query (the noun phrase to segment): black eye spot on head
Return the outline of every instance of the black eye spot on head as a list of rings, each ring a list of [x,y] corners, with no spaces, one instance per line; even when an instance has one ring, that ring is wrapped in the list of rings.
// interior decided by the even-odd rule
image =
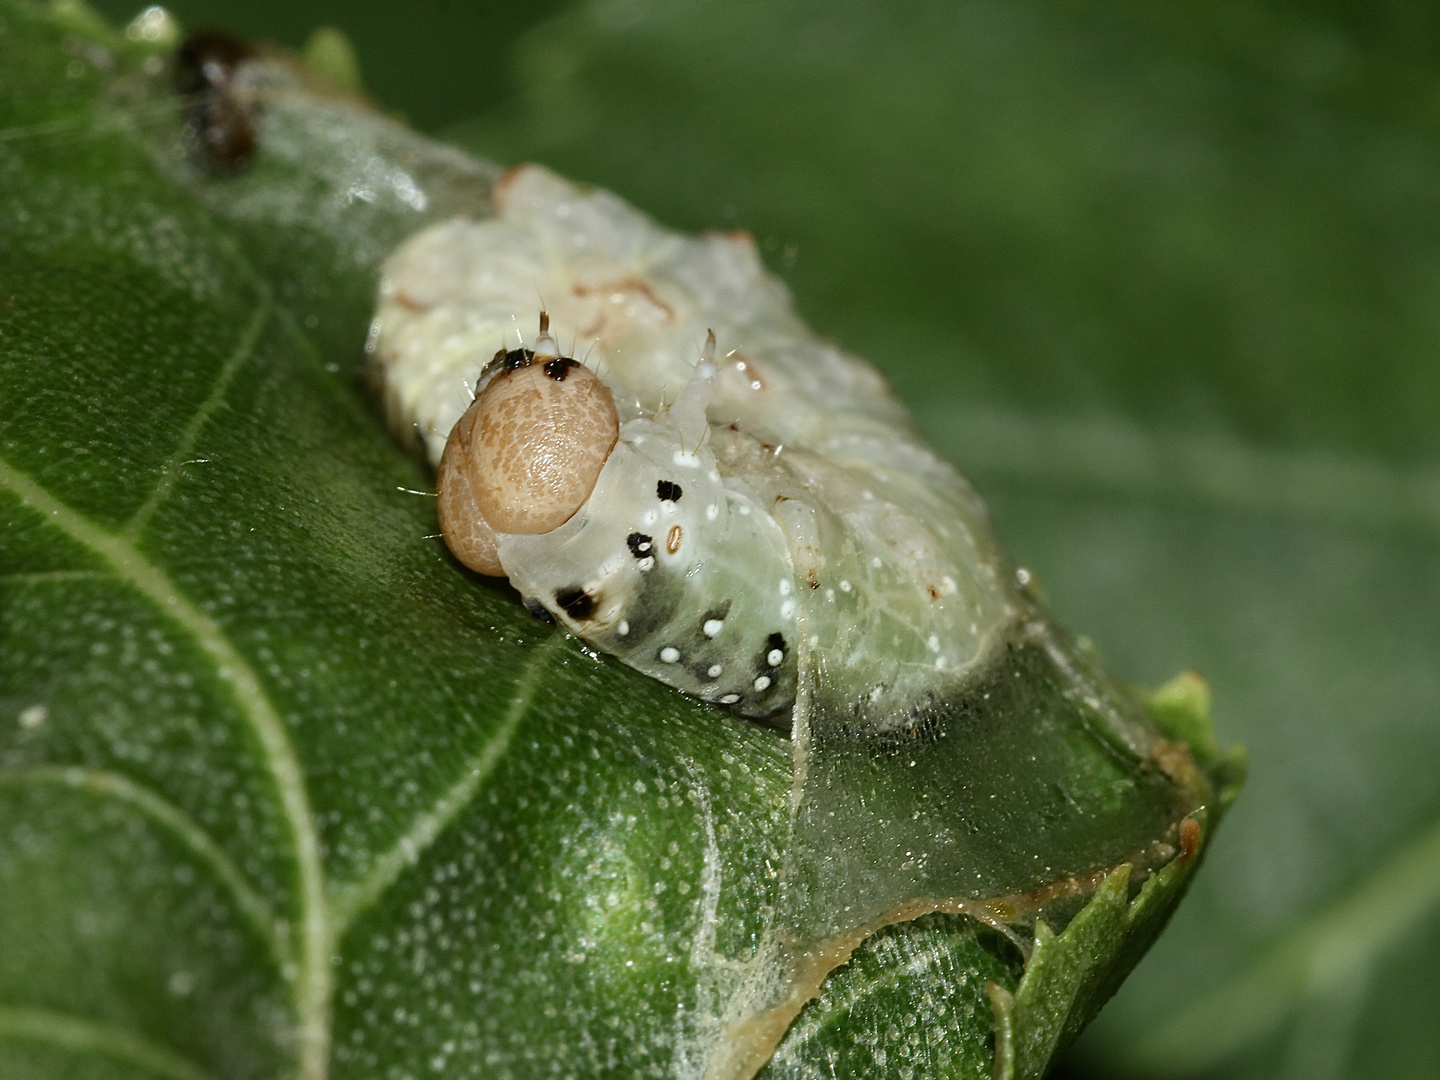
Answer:
[[[233,74],[242,62],[254,55],[253,46],[238,37],[218,31],[200,31],[186,37],[176,52],[174,82],[177,91],[186,97],[186,118],[188,131],[197,144],[205,163],[216,172],[231,173],[244,168],[256,149],[256,132],[251,104],[237,96],[232,85]]]
[[[558,358],[547,361],[542,367],[546,375],[557,382],[565,381],[571,369],[580,366],[578,362],[569,358]]]
[[[679,502],[683,492],[680,485],[668,480],[662,480],[657,483],[657,497],[662,501]]]
[[[572,587],[558,591],[555,595],[556,604],[560,607],[573,619],[577,621],[583,621],[587,619],[593,614],[596,604],[595,599],[579,587]]]
[[[533,617],[543,622],[554,625],[556,621],[553,615],[535,597],[527,597],[522,601],[526,609]]]
[[[503,366],[506,373],[528,366],[534,358],[534,352],[528,349],[519,348],[505,352]]]
[[[635,531],[627,537],[627,545],[636,559],[643,559],[653,554],[653,538]]]

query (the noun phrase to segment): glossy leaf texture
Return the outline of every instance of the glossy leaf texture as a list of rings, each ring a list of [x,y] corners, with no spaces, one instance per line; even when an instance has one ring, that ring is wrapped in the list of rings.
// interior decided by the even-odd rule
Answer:
[[[1116,671],[1152,685],[1190,664],[1211,681],[1221,735],[1250,747],[1252,779],[1172,929],[1085,1038],[1068,1067],[1072,1076],[1430,1077],[1439,1069],[1440,793],[1432,775],[1440,752],[1440,323],[1435,319],[1440,245],[1440,83],[1433,11],[1423,7],[1318,3],[1141,4],[1097,1],[909,5],[590,4],[533,32],[512,68],[513,104],[456,132],[469,145],[593,178],[680,225],[751,228],[815,322],[878,363],[910,401],[926,434],[979,485],[1012,552],[1035,573],[1062,618],[1092,633]]]
[[[0,1063],[6,1076],[303,1077],[702,1075],[729,1005],[767,960],[785,903],[792,831],[791,748],[777,733],[706,709],[532,621],[511,593],[463,575],[436,540],[426,472],[385,433],[358,371],[379,258],[411,228],[461,209],[481,213],[494,169],[414,134],[350,98],[284,94],[264,101],[261,150],[243,176],[225,176],[186,155],[164,51],[108,29],[78,4],[4,4],[0,20],[0,671]],[[974,820],[991,830],[1029,823],[992,845],[1023,870],[976,866],[1032,892],[985,910],[1000,930],[955,914],[889,928],[865,943],[790,1030],[766,1076],[877,1075],[1036,1077],[1088,1019],[1165,923],[1224,799],[1178,750],[1163,770],[1102,731],[1103,679],[1093,700],[1060,683],[1024,679],[1010,728],[967,765],[1018,809]],[[1204,704],[1196,696],[1155,718],[1171,736],[1209,731]],[[1162,856],[1131,871],[1122,861],[1141,839]],[[1222,784],[1232,775],[1198,739],[1195,754]],[[1151,823],[1140,834],[1095,832],[1112,818]]]

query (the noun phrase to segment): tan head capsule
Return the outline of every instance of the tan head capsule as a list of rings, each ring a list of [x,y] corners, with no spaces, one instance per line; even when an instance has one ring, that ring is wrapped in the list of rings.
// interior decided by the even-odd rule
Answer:
[[[618,437],[618,418],[611,392],[593,373],[572,359],[561,357],[542,312],[541,333],[533,349],[497,354],[498,371],[450,432],[438,474],[438,510],[443,537],[459,560],[480,573],[502,575],[497,549],[496,533],[538,534],[551,531],[571,518],[588,498]]]

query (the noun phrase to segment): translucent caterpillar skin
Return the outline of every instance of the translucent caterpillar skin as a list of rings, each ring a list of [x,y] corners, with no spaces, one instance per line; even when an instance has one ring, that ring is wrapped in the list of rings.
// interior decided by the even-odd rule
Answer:
[[[950,697],[1024,608],[981,503],[967,482],[919,441],[884,382],[869,366],[817,337],[794,313],[786,289],[765,272],[747,235],[682,237],[663,229],[607,192],[581,190],[537,166],[508,173],[496,187],[493,219],[444,221],[411,237],[386,262],[370,348],[392,426],[438,464],[450,430],[472,400],[480,373],[493,353],[528,332],[542,298],[555,336],[598,372],[615,394],[621,434],[586,504],[567,522],[547,534],[500,536],[500,562],[513,585],[577,635],[659,680],[748,716],[783,717],[801,691],[823,699],[829,725],[886,731],[914,725],[932,702]],[[712,363],[699,362],[707,332],[714,330],[721,355]]]

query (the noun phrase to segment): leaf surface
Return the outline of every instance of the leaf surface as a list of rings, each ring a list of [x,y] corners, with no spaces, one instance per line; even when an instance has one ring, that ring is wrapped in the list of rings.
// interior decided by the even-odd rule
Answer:
[[[1440,748],[1439,378],[1434,266],[1440,246],[1434,40],[1423,13],[1336,4],[979,3],[886,9],[865,5],[592,5],[534,32],[513,71],[514,103],[456,131],[469,146],[587,176],[686,226],[751,228],[811,319],[883,367],[932,439],[980,486],[1012,551],[1034,572],[1061,617],[1090,633],[1119,673],[1152,685],[1191,665],[1211,682],[1221,735],[1250,747],[1254,776],[1173,928],[1089,1035],[1074,1069],[1081,1075],[1432,1076],[1440,1056],[1434,1025],[1440,792],[1430,774]]]
[[[246,177],[219,181],[180,156],[178,107],[143,49],[76,16],[7,3],[0,47],[0,241],[9,256],[0,270],[0,716],[0,890],[0,1060],[14,1075],[369,1076],[486,1068],[497,1076],[698,1074],[726,1005],[775,926],[790,833],[790,747],[774,733],[708,710],[532,622],[507,591],[465,577],[436,542],[426,473],[384,431],[356,373],[379,257],[411,227],[481,199],[494,172],[379,119],[311,104],[267,114],[265,150]],[[965,918],[936,916],[876,937],[797,1023],[770,1073],[818,1076],[842,1057],[858,1070],[978,1077],[991,1071],[993,985],[1027,1000],[1019,954],[1008,939]],[[1044,703],[1032,709],[1046,754],[1013,737],[984,765],[1021,807],[1027,783],[1061,809],[1083,790],[1155,828],[1114,747],[1084,722],[1050,725]],[[1059,875],[1116,862],[1136,837],[1109,837],[1082,814],[1044,836]],[[1119,976],[1158,929],[1159,920],[1106,932],[1101,966]],[[1070,1036],[1098,1003],[1070,996],[1044,1013]],[[1084,889],[1063,894],[1062,921],[1084,903]],[[1060,1038],[1033,1054],[1025,1076],[1041,1070]],[[1017,833],[1003,857],[1020,861],[1029,841]]]

